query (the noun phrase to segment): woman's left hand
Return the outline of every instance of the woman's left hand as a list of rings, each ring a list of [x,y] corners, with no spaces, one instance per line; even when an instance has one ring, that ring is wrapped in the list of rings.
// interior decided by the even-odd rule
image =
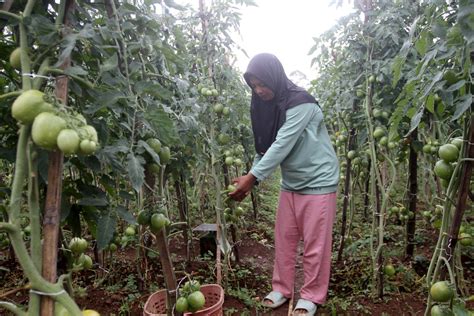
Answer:
[[[237,201],[242,201],[250,192],[254,185],[256,178],[253,174],[249,173],[247,175],[236,178],[232,180],[232,183],[236,186],[236,190],[232,192],[229,193],[229,196],[233,199]]]

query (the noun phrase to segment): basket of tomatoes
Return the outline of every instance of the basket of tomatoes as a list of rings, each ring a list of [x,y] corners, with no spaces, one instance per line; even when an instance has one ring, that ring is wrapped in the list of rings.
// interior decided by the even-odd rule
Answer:
[[[198,281],[190,280],[185,283],[179,290],[175,308],[176,311],[181,313],[185,316],[197,315],[198,316],[222,316],[223,314],[224,291],[220,285],[216,284],[212,284],[200,285]],[[143,313],[144,316],[151,316],[166,315],[167,307],[166,298],[166,290],[161,290],[152,294],[148,299],[145,305]]]

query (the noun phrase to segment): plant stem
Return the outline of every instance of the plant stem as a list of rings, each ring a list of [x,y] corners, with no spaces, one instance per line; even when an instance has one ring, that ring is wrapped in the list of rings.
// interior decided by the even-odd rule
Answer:
[[[19,219],[19,214],[21,209],[23,188],[26,176],[27,176],[27,159],[26,155],[27,149],[27,144],[31,128],[31,125],[23,125],[20,129],[16,157],[16,162],[13,181],[12,186],[9,209],[9,222],[16,225],[20,226]]]
[[[16,97],[20,95],[23,91],[19,90],[21,91],[15,91],[7,93],[0,95],[0,100]]]
[[[16,255],[24,273],[31,283],[31,288],[46,294],[50,294],[53,299],[60,302],[73,316],[80,316],[82,313],[75,303],[63,289],[59,283],[54,284],[46,281],[40,274],[30,257],[23,241],[19,226],[13,224],[0,222],[0,231],[6,231],[10,234],[10,239]]]
[[[21,17],[18,15],[13,13],[7,12],[9,11],[0,10],[0,15],[3,15],[7,17],[13,18],[19,21],[21,21]]]
[[[31,143],[27,151],[29,171],[28,192],[28,202],[30,222],[31,231],[30,236],[31,236],[30,251],[31,259],[38,271],[41,271],[42,263],[41,227],[40,214],[38,180],[37,158],[37,154],[32,143]],[[39,313],[40,303],[40,297],[34,293],[30,293],[30,298],[28,312],[35,314]]]
[[[1,302],[0,300],[0,307],[5,309],[19,316],[28,316],[28,313],[24,312],[21,308],[12,303],[8,302]]]
[[[67,73],[63,70],[56,68],[48,68],[44,71],[47,73],[51,73],[55,74],[66,75],[83,84],[88,88],[93,89],[94,89],[94,84],[87,80],[80,77],[79,76]]]

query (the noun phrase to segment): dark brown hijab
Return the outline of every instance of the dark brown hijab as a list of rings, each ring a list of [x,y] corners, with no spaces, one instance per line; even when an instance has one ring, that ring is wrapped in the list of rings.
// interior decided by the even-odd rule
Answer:
[[[250,62],[244,75],[246,82],[250,87],[250,77],[253,76],[263,82],[266,86],[272,90],[275,96],[271,101],[265,101],[259,98],[256,93],[252,90],[251,107],[251,119],[256,151],[260,154],[264,154],[275,140],[278,131],[285,121],[286,115],[286,110],[295,106],[306,103],[317,103],[315,98],[302,88],[297,86],[287,78],[282,65],[275,55],[264,53],[255,56]]]

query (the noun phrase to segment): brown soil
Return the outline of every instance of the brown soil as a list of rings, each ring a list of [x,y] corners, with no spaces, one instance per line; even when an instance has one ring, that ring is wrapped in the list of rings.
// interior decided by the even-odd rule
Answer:
[[[422,274],[426,267],[419,267],[396,256],[387,257],[397,268],[398,273],[394,277],[385,280],[385,294],[382,300],[374,298],[369,290],[371,282],[369,262],[363,262],[355,256],[348,256],[341,262],[333,264],[330,288],[327,304],[318,308],[318,315],[423,315],[425,308],[426,290],[422,287],[423,281],[416,271]],[[287,315],[291,304],[295,304],[298,297],[297,290],[303,285],[301,260],[298,260],[296,279],[296,293],[293,300],[274,310],[263,309],[257,304],[270,290],[274,251],[272,245],[271,237],[265,238],[265,234],[249,230],[241,234],[242,238],[238,245],[240,263],[231,262],[224,306],[224,315]],[[142,315],[143,305],[153,290],[139,290],[142,283],[138,281],[138,267],[135,248],[127,247],[118,251],[114,256],[113,265],[109,265],[104,268],[81,272],[74,278],[74,284],[84,289],[82,296],[78,295],[75,299],[81,307],[95,309],[103,315]],[[213,259],[203,260],[199,255],[199,241],[196,235],[193,241],[192,262],[185,268],[185,248],[180,237],[173,238],[170,242],[170,248],[178,280],[184,276],[184,269],[203,283],[214,282],[214,263]],[[1,266],[7,270],[0,270],[1,279],[6,280],[2,293],[12,289],[19,290],[2,298],[22,304],[27,302],[28,292],[20,288],[25,285],[21,270],[13,259],[1,261]],[[147,280],[156,290],[165,287],[158,258],[148,259]],[[417,246],[417,252],[428,259],[437,234],[431,230],[424,243]],[[465,280],[472,280],[472,263],[467,262],[470,267],[465,268]],[[395,240],[387,240],[389,250],[391,244],[395,244]]]
[[[406,279],[416,276],[409,264],[396,257],[391,258],[392,263],[401,268],[395,277],[386,280],[386,293],[383,299],[374,299],[369,290],[370,278],[366,271],[370,263],[348,257],[342,262],[333,264],[330,290],[327,304],[319,308],[318,315],[408,315],[424,315],[426,293],[419,284],[411,284]],[[76,298],[80,307],[95,309],[103,315],[142,315],[143,306],[151,292],[137,289],[139,282],[133,281],[127,286],[114,287],[115,284],[123,284],[125,279],[131,276],[137,276],[136,250],[130,247],[118,251],[114,256],[114,264],[105,268],[82,272],[75,279],[74,283],[86,289],[85,294]],[[243,234],[238,249],[241,263],[232,263],[229,281],[231,288],[245,288],[253,290],[247,299],[257,302],[270,290],[271,275],[274,251],[270,240],[251,238],[251,234]],[[296,303],[297,293],[293,300],[274,310],[265,310],[244,304],[245,299],[239,299],[227,294],[224,303],[224,311],[226,315],[288,315],[288,309]],[[0,265],[10,272],[2,272],[2,279],[8,280],[2,292],[13,289],[20,289],[25,283],[18,265],[12,260],[6,260]],[[196,237],[193,243],[193,262],[185,269],[199,277],[207,271],[213,271],[212,260],[198,260],[199,242]],[[163,288],[163,280],[160,274],[159,258],[149,260],[148,278],[157,289]],[[173,238],[170,243],[174,263],[184,262],[184,248],[180,238]],[[2,298],[23,304],[28,301],[27,290],[20,290]],[[296,290],[302,285],[302,267],[299,259],[296,278]],[[183,276],[180,264],[175,264],[178,279]],[[420,244],[419,251],[429,251],[430,247]],[[467,280],[472,277],[472,271],[466,268]],[[246,274],[239,277],[237,272],[247,270]],[[103,284],[98,284],[96,280],[102,280]],[[415,283],[421,279],[417,276]]]

